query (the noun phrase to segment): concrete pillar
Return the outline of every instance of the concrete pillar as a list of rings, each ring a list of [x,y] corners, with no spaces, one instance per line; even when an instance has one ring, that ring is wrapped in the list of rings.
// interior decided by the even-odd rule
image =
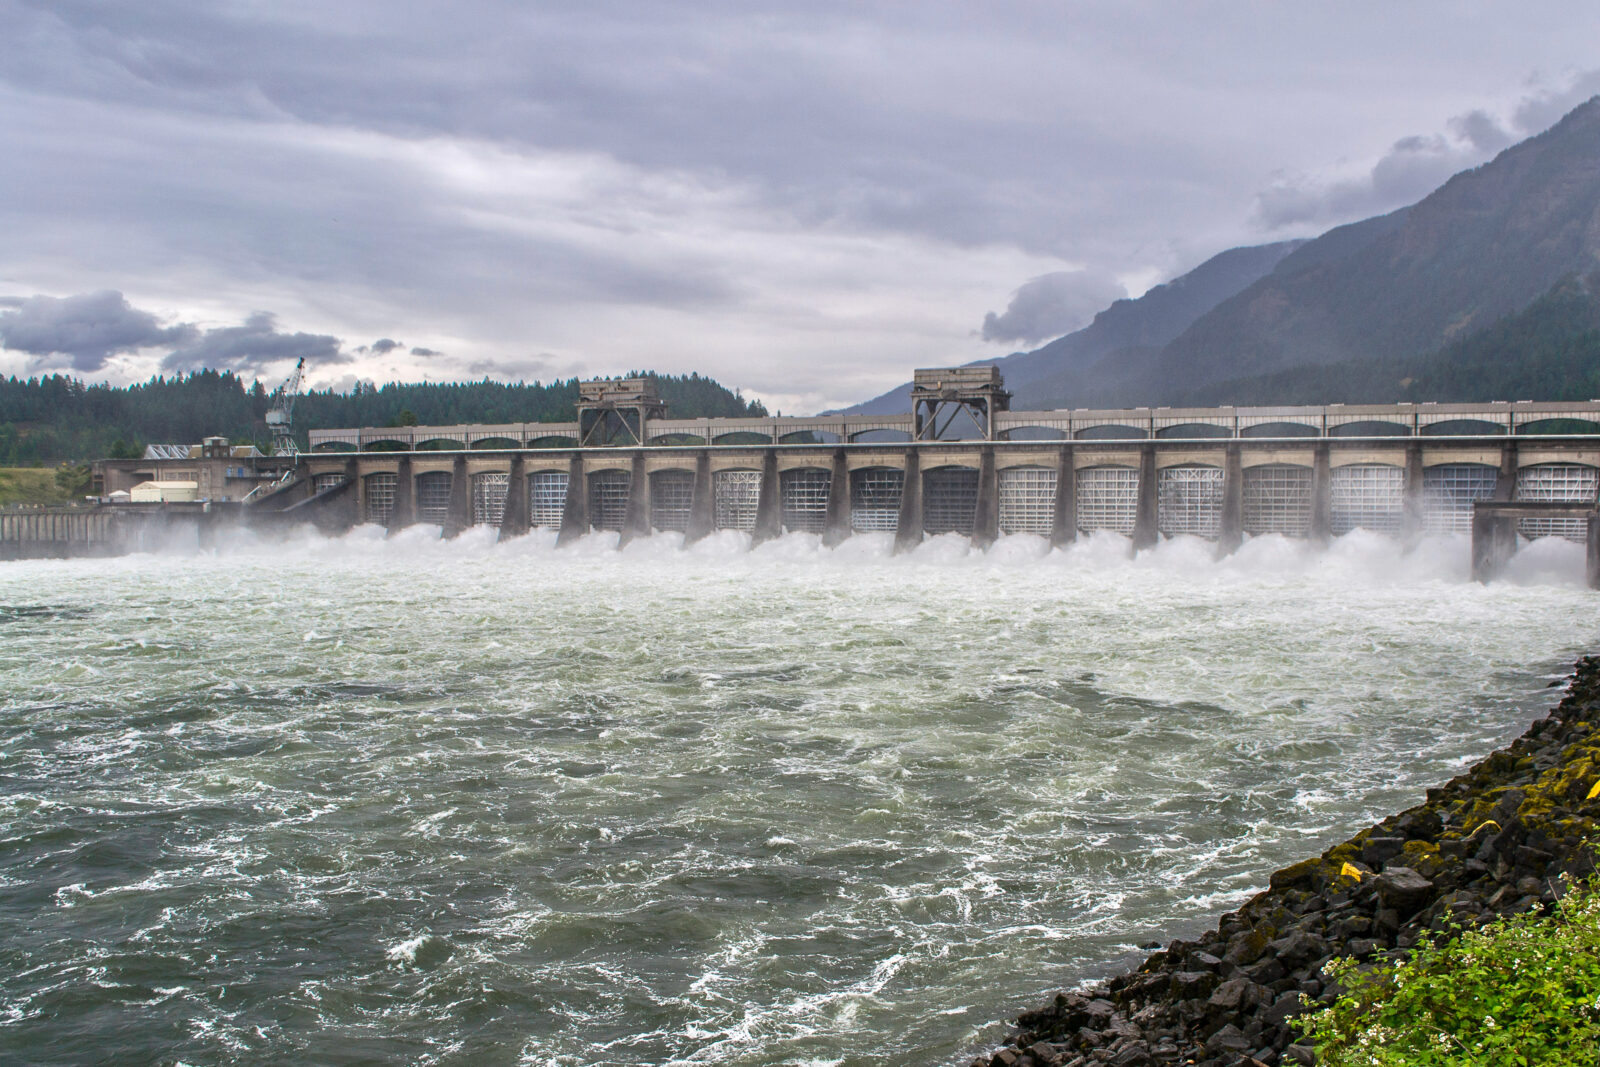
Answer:
[[[442,536],[446,539],[454,538],[473,523],[472,503],[466,457],[458,455],[454,460],[451,475],[451,484],[446,521],[443,526]]]
[[[1050,543],[1053,548],[1075,541],[1077,536],[1076,513],[1076,472],[1073,446],[1069,443],[1061,446],[1059,455],[1052,529]]]
[[[1514,440],[1508,440],[1502,447],[1501,463],[1493,498],[1496,501],[1511,501],[1514,497],[1519,463],[1518,458],[1518,443]]]
[[[714,528],[714,485],[709,462],[709,453],[702,450],[697,454],[694,485],[690,513],[685,534],[685,545],[692,544],[710,534]]]
[[[1132,536],[1132,547],[1135,551],[1155,545],[1159,539],[1158,516],[1158,478],[1154,442],[1144,444],[1141,449],[1138,496],[1135,524]]]
[[[1592,514],[1587,518],[1586,539],[1586,575],[1588,589],[1600,589],[1600,514]]]
[[[844,448],[838,448],[833,453],[823,544],[830,547],[837,545],[851,535],[850,498],[850,477]]]
[[[391,535],[415,523],[414,482],[410,456],[403,455],[399,460],[393,507],[387,529]]]
[[[519,453],[512,456],[505,500],[505,507],[500,528],[500,536],[502,540],[526,534],[529,530],[530,508],[528,493],[528,480],[524,457]]]
[[[1425,519],[1425,504],[1423,492],[1424,472],[1421,442],[1411,442],[1406,445],[1405,464],[1404,507],[1402,519],[1401,535],[1402,543],[1408,546],[1415,544],[1423,536]]]
[[[1236,551],[1242,543],[1243,533],[1243,481],[1242,460],[1239,445],[1231,441],[1226,447],[1224,466],[1222,510],[1217,548],[1217,558],[1222,558]]]
[[[1325,443],[1315,445],[1312,487],[1312,496],[1309,537],[1314,543],[1327,544],[1331,539],[1331,466],[1329,446]]]
[[[983,549],[993,544],[999,534],[998,480],[993,446],[984,446],[981,453],[977,497],[971,541],[973,547]]]
[[[1494,579],[1515,552],[1517,535],[1515,518],[1494,513],[1475,507],[1472,525],[1472,578],[1482,584]],[[1589,543],[1594,544],[1594,525],[1591,519]],[[1591,568],[1594,556],[1592,547],[1590,552]]]
[[[568,485],[564,505],[561,525],[557,540],[558,548],[586,534],[590,528],[587,510],[588,494],[583,462],[581,454],[574,454],[570,460]]]
[[[776,449],[767,449],[763,455],[762,476],[758,500],[757,516],[753,534],[753,543],[757,544],[782,536],[781,494]]]
[[[638,449],[631,457],[629,498],[619,539],[619,548],[637,537],[650,535],[650,484],[646,472],[644,451]]]
[[[922,481],[920,469],[920,453],[916,447],[906,449],[903,491],[893,552],[897,554],[915,548],[923,539]]]

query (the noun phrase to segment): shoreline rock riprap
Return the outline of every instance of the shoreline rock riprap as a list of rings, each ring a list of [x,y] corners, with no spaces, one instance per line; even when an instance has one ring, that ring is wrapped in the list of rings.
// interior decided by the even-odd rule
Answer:
[[[1496,915],[1550,906],[1561,890],[1561,878],[1591,874],[1596,862],[1586,843],[1600,838],[1600,757],[1600,657],[1579,660],[1562,702],[1517,740],[1442,787],[1428,790],[1425,802],[1390,818],[1321,854],[1272,874],[1269,888],[1221,919],[1214,930],[1193,940],[1177,940],[1149,957],[1137,970],[1085,990],[1057,995],[1053,1003],[1019,1016],[1017,1030],[997,1052],[973,1060],[974,1067],[1136,1067],[1176,1064],[1204,1067],[1312,1065],[1312,1049],[1297,1042],[1289,1020],[1311,1006],[1332,1002],[1320,968],[1333,957],[1373,958],[1404,955],[1425,931],[1482,923]]]

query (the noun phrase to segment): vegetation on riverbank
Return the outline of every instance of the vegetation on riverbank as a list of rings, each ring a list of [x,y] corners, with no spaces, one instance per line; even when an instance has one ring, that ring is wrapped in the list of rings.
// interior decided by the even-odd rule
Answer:
[[[21,506],[56,506],[72,503],[88,492],[90,476],[87,466],[63,464],[56,467],[0,467],[0,507]]]
[[[1600,1062],[1600,884],[1593,881],[1573,885],[1548,916],[1536,911],[1497,917],[1486,926],[1446,938],[1423,937],[1409,958],[1366,966],[1350,958],[1325,965],[1323,972],[1345,988],[1332,1005],[1296,1021],[1301,1033],[1316,1044],[1317,1063],[1331,1067],[1530,1067],[1544,1064],[1586,1067]]]

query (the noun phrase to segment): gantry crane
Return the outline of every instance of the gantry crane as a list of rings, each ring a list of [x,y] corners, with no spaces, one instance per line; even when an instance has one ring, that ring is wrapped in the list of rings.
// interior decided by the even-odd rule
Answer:
[[[265,420],[272,439],[272,447],[274,455],[294,457],[300,453],[293,433],[292,416],[294,406],[300,387],[305,360],[302,356],[287,380],[274,391],[271,398],[272,403],[265,415]]]

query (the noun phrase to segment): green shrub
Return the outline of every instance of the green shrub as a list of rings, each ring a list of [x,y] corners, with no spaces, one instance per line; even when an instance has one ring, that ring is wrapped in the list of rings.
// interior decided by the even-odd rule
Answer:
[[[1600,880],[1573,887],[1548,916],[1538,911],[1502,918],[1447,939],[1423,939],[1406,960],[1362,966],[1350,960],[1333,961],[1325,969],[1343,990],[1333,1005],[1300,1018],[1296,1024],[1317,1046],[1318,1063],[1334,1067],[1595,1067],[1600,1064]]]

